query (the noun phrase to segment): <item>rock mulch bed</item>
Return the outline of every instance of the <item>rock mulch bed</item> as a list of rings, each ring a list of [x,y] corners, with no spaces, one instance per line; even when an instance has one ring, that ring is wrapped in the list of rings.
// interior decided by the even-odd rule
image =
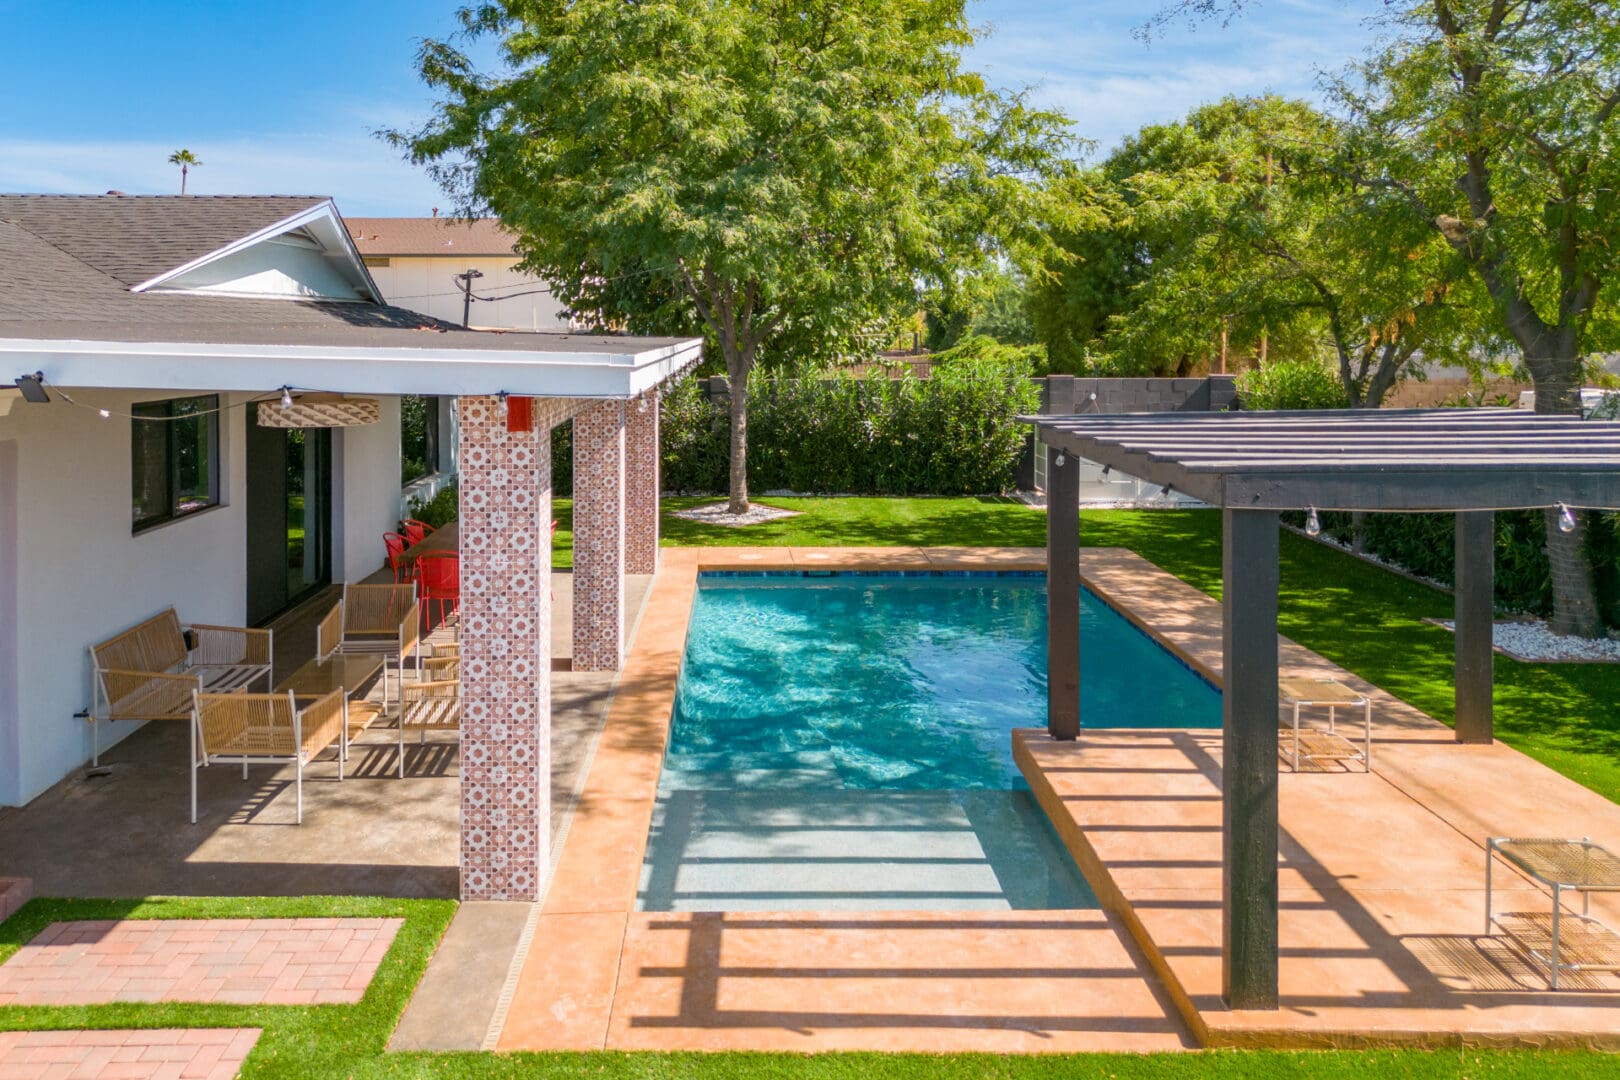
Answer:
[[[1620,641],[1606,638],[1592,639],[1561,636],[1553,633],[1545,621],[1498,621],[1493,624],[1493,645],[1513,659],[1525,662],[1620,662]],[[1454,631],[1454,623],[1450,620],[1433,620],[1439,625]]]
[[[760,524],[797,516],[801,512],[753,503],[745,515],[732,515],[727,510],[728,504],[723,501],[673,512],[675,516],[703,524],[736,527]]]

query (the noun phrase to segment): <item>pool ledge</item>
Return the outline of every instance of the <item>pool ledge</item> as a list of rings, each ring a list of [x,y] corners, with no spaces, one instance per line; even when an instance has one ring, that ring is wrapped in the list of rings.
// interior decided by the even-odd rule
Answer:
[[[1110,730],[1082,728],[1079,740],[1059,743],[1037,728],[1014,732],[1014,759],[1103,906],[1131,932],[1195,1037],[1206,1046],[1306,1048],[1389,1046],[1620,1047],[1620,978],[1594,974],[1556,995],[1496,938],[1483,936],[1484,839],[1489,835],[1588,835],[1620,844],[1620,807],[1499,742],[1485,747],[1457,745],[1450,729],[1293,642],[1280,641],[1283,670],[1331,676],[1372,695],[1375,705],[1373,772],[1279,774],[1280,1009],[1233,1012],[1221,1002],[1222,870],[1221,731]],[[1221,664],[1220,603],[1128,552],[1090,549],[1081,554],[1086,585],[1219,685]],[[1546,910],[1548,899],[1522,878],[1498,869],[1499,905],[1510,910]],[[1611,923],[1620,916],[1620,896],[1594,898],[1593,911]]]

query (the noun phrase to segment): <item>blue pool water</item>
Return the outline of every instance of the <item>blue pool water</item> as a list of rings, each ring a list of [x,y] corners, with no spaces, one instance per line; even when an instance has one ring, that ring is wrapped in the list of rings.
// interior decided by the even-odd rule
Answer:
[[[642,884],[641,906],[647,910],[1064,908],[1094,906],[1095,900],[1031,797],[1011,757],[1011,729],[1044,726],[1046,704],[1045,575],[838,575],[826,577],[788,575],[702,576],[696,597]],[[1221,699],[1215,689],[1096,597],[1085,593],[1081,629],[1081,724],[1091,727],[1218,727]]]

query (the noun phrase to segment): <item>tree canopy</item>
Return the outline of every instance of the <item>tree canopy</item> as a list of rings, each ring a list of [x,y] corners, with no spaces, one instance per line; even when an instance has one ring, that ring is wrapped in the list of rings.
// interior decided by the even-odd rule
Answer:
[[[554,282],[559,296],[603,325],[650,332],[704,331],[726,363],[732,384],[732,509],[746,510],[746,409],[748,376],[757,359],[831,358],[868,349],[917,308],[918,286],[984,263],[1032,220],[1037,178],[1058,170],[1069,139],[1063,117],[1028,107],[1022,96],[995,92],[961,63],[972,34],[960,0],[893,0],[865,3],[762,4],[740,0],[577,0],[565,5],[536,0],[497,0],[461,14],[470,36],[498,38],[505,71],[482,74],[455,44],[429,40],[420,54],[421,74],[445,98],[427,127],[394,137],[417,162],[427,162],[467,211],[489,208],[515,233],[525,268]]]

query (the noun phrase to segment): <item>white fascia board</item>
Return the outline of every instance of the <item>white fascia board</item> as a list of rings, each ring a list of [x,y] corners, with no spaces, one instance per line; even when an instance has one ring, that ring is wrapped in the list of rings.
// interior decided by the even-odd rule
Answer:
[[[348,262],[375,302],[383,303],[381,292],[374,282],[332,200],[328,199],[307,209],[243,237],[223,247],[131,287],[131,293],[141,293],[160,288],[166,283],[199,268],[301,227],[312,227],[325,234],[328,242],[338,247],[337,253]]]
[[[505,393],[519,396],[619,399],[631,398],[675,376],[701,359],[701,338],[633,353],[492,350],[318,346],[277,346],[91,341],[48,341],[0,338],[0,365],[9,361],[12,372],[0,366],[0,378],[41,371],[47,387],[155,390],[198,390],[266,392],[285,386],[303,390],[390,395],[472,396]]]

